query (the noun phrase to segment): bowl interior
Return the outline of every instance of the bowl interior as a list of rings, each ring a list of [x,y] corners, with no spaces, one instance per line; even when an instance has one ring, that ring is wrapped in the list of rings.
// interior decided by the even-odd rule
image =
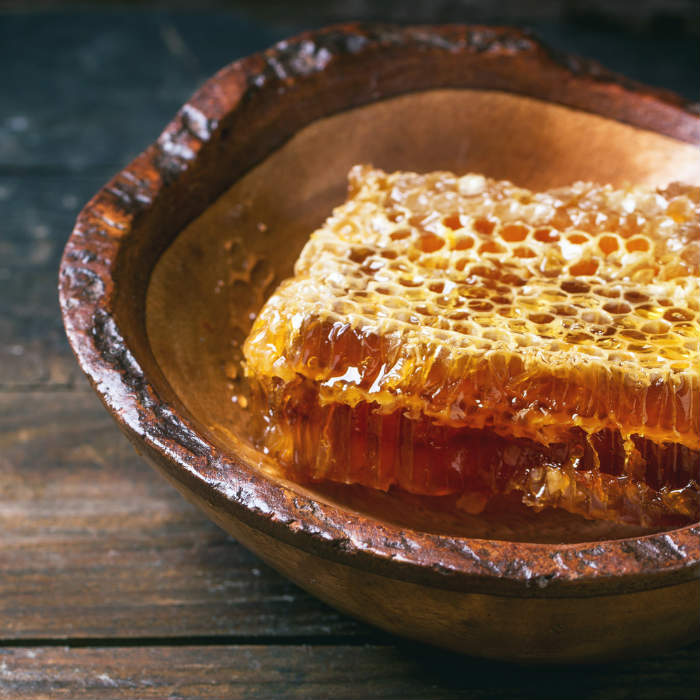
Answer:
[[[246,388],[240,365],[241,346],[257,310],[291,268],[308,236],[345,197],[347,172],[354,163],[371,163],[385,169],[474,171],[536,189],[589,180],[620,185],[626,182],[663,184],[676,179],[700,184],[700,164],[695,147],[667,137],[555,104],[503,92],[461,89],[418,92],[381,101],[313,122],[230,187],[218,200],[182,231],[155,266],[147,292],[146,321],[149,343],[163,374],[199,429],[222,450],[242,456],[248,463],[287,485],[274,462],[250,445],[247,423]],[[398,493],[383,494],[356,487],[291,485],[301,493],[404,527],[431,532],[521,541],[572,542],[627,537],[647,532],[638,528],[589,521],[558,511],[537,514],[518,504],[509,504],[505,518],[501,507],[474,517],[456,513],[450,499],[421,499]]]

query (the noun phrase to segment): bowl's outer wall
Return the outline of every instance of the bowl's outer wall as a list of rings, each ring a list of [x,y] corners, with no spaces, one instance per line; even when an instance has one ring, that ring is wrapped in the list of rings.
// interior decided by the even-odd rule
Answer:
[[[193,490],[183,489],[181,483],[174,479],[161,458],[149,460],[160,473],[215,522],[271,566],[329,605],[392,633],[474,656],[530,663],[564,663],[603,662],[646,655],[652,650],[658,653],[690,642],[697,637],[697,616],[690,613],[688,602],[697,600],[700,595],[700,581],[694,580],[669,586],[619,594],[569,598],[525,598],[431,587],[380,575],[319,556],[248,525],[224,508],[204,499]]]
[[[504,90],[564,104],[695,144],[700,136],[700,121],[674,96],[629,83],[591,63],[553,55],[526,34],[514,30],[477,27],[409,28],[352,25],[307,34],[227,67],[201,88],[154,144],[99,192],[82,211],[62,259],[59,286],[66,332],[80,364],[109,410],[129,437],[187,495],[255,549],[261,541],[280,541],[283,549],[330,562],[354,570],[359,581],[363,572],[420,585],[425,594],[432,589],[497,597],[585,599],[592,596],[613,596],[627,624],[649,615],[649,603],[631,605],[630,591],[665,590],[668,604],[680,586],[696,580],[700,556],[697,526],[637,539],[559,547],[470,540],[408,533],[359,519],[272,483],[237,455],[223,454],[192,428],[185,410],[169,387],[151,353],[145,328],[144,303],[149,276],[158,258],[186,223],[203,211],[228,185],[306,124],[325,115],[396,94],[437,87],[467,87]],[[658,624],[667,640],[687,639],[687,627],[674,612],[663,625],[664,606],[656,601]],[[326,586],[320,579],[306,586],[342,607],[343,587]],[[261,554],[296,580],[304,582],[271,546]],[[697,597],[682,595],[679,603],[693,620]],[[644,624],[649,642],[657,637]],[[435,617],[435,625],[446,625],[446,619]],[[430,639],[451,646],[443,637]],[[325,568],[314,566],[321,579]]]

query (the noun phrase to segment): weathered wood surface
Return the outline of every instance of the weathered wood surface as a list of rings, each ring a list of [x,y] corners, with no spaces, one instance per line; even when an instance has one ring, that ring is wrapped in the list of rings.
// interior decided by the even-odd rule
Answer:
[[[697,651],[693,649],[641,662],[628,663],[615,670],[606,667],[537,669],[466,659],[445,652],[406,645],[318,646],[320,645],[269,645],[85,648],[50,647],[26,648],[0,648],[0,698],[40,700],[44,698],[111,698],[319,698],[381,698],[430,699],[455,698],[487,700],[539,698],[547,700],[611,698],[637,700],[678,700],[697,697],[697,689],[685,685],[682,679],[688,665],[697,663]]]
[[[82,378],[63,337],[56,296],[57,264],[78,209],[111,174],[147,145],[202,79],[230,60],[263,47],[300,27],[259,23],[235,13],[116,12],[105,13],[0,14],[0,264],[0,698],[163,697],[661,698],[698,698],[698,647],[609,667],[529,669],[471,660],[394,640],[328,608],[276,574],[202,516],[144,464],[127,443]],[[695,46],[682,36],[674,43],[661,40],[643,53],[641,38],[599,36],[591,29],[577,33],[570,29],[552,32],[570,50],[596,55],[621,70],[634,63],[635,76],[694,95],[697,88]],[[469,19],[442,14],[439,20]]]
[[[56,290],[58,265],[64,244],[80,207],[110,175],[106,168],[96,175],[3,175],[3,166],[0,162],[0,391],[65,388],[74,387],[80,372],[65,339],[61,321]],[[0,156],[2,152],[2,129],[0,129]],[[79,381],[77,386],[86,387],[86,382]]]
[[[0,644],[14,645],[0,654],[0,697],[106,697],[164,697],[171,693],[185,697],[330,697],[695,697],[698,647],[607,668],[542,671],[467,660],[445,653],[394,641],[328,608],[276,574],[199,514],[140,460],[90,391],[35,391],[0,393]],[[41,647],[63,641],[83,648]],[[117,648],[92,649],[107,642]],[[579,679],[566,687],[566,678]],[[547,688],[536,688],[547,678]]]
[[[323,605],[269,569],[208,520],[151,470],[130,446],[92,392],[36,392],[0,394],[0,639],[28,639],[230,636],[241,638],[269,638],[368,635],[368,629]]]

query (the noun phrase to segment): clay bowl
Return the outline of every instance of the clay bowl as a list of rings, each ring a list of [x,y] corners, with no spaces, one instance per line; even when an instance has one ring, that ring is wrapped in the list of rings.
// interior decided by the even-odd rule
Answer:
[[[665,183],[676,178],[700,183],[700,167],[694,145],[700,136],[700,122],[677,97],[630,83],[591,63],[552,53],[526,34],[510,29],[459,26],[406,28],[350,25],[306,34],[224,68],[195,94],[150,148],[113,179],[85,206],[67,245],[60,270],[60,297],[67,333],[80,364],[111,414],[139,451],[194,504],[273,567],[333,606],[395,633],[479,656],[536,661],[594,660],[653,651],[692,640],[697,633],[699,527],[654,533],[590,522],[560,513],[535,514],[515,506],[507,513],[459,519],[437,502],[343,487],[296,485],[283,480],[273,462],[249,444],[245,387],[237,367],[242,340],[257,309],[290,267],[308,235],[344,197],[347,170],[358,161],[389,169],[476,171],[534,188],[568,184],[577,179]]]

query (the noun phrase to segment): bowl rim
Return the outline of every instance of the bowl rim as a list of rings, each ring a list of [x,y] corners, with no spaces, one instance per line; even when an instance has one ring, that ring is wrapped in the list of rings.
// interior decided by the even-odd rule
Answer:
[[[81,368],[120,427],[179,487],[213,508],[229,513],[251,527],[314,554],[385,576],[443,588],[508,596],[545,597],[577,597],[618,593],[671,585],[695,578],[700,568],[700,527],[696,524],[656,534],[617,540],[559,545],[477,539],[418,532],[374,520],[310,498],[263,475],[236,454],[225,454],[194,428],[190,415],[168,393],[163,377],[141,367],[148,351],[133,348],[123,319],[116,311],[116,294],[132,281],[119,278],[118,263],[134,240],[138,222],[161,198],[170,196],[200,160],[230,134],[231,117],[274,96],[281,103],[307,95],[309,90],[334,90],[341,75],[350,75],[380,57],[384,64],[411,60],[448,62],[471,76],[463,79],[459,70],[440,83],[424,69],[413,68],[412,85],[389,83],[347,100],[343,107],[310,109],[301,125],[362,104],[420,90],[444,87],[497,89],[558,103],[696,144],[700,137],[700,120],[689,102],[667,91],[644,86],[607,71],[595,62],[550,50],[524,30],[473,25],[407,26],[351,23],[308,32],[226,66],[202,85],[171,121],[156,142],[107,183],[82,209],[64,252],[59,271],[59,298],[66,333]],[[299,124],[272,146],[268,144],[242,164],[241,175],[293,134]],[[487,67],[483,85],[467,69]],[[215,197],[200,201],[199,214]]]

